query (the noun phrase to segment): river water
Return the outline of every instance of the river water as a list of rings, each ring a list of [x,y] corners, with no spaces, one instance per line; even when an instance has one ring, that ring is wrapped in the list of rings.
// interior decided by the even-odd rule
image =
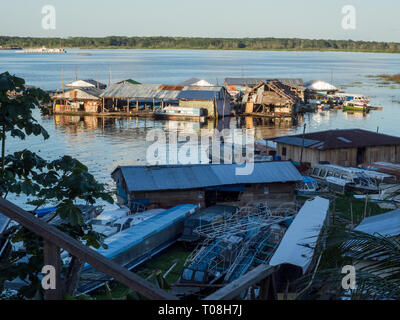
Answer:
[[[125,118],[121,119],[113,118],[54,116],[42,117],[37,110],[34,115],[50,134],[50,139],[45,141],[38,137],[29,137],[25,142],[9,138],[7,146],[7,153],[29,148],[47,159],[54,159],[65,154],[75,157],[85,164],[98,180],[106,184],[110,189],[114,187],[110,174],[119,165],[146,164],[146,151],[151,142],[146,141],[146,136],[150,129],[162,129],[168,132],[194,132],[200,135],[202,129],[212,134],[214,128],[255,128],[256,139],[301,132],[305,122],[307,132],[330,129],[355,128],[376,130],[378,126],[380,132],[400,136],[400,85],[382,84],[382,80],[368,77],[372,75],[399,73],[400,55],[395,54],[324,52],[220,51],[194,50],[88,50],[70,49],[67,54],[28,54],[12,51],[0,50],[0,73],[6,71],[26,79],[28,84],[47,89],[61,88],[61,72],[65,83],[74,80],[76,74],[79,79],[93,78],[107,84],[129,78],[145,83],[175,84],[192,77],[202,78],[210,82],[221,85],[226,77],[301,78],[305,81],[312,80],[324,80],[342,88],[346,92],[363,94],[371,98],[371,105],[384,107],[382,111],[372,111],[368,114],[350,114],[337,110],[308,113],[294,126],[286,123],[278,124],[268,124],[259,119],[245,118],[226,118],[217,122],[211,121],[203,125],[194,122],[176,121],[157,121],[150,119]]]

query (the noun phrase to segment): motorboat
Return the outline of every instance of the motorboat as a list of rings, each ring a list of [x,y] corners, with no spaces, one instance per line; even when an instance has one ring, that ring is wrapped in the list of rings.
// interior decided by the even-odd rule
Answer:
[[[379,188],[375,180],[369,176],[361,169],[328,164],[317,164],[313,166],[311,176],[322,183],[328,185],[327,177],[331,177],[336,179],[330,179],[330,186],[336,182],[340,184],[338,186],[343,187],[343,183],[346,182],[345,185],[346,190],[355,192],[356,193],[379,193]]]
[[[295,190],[297,195],[302,196],[313,196],[320,195],[321,193],[325,193],[329,191],[328,190],[321,187],[314,178],[307,176],[305,176],[302,181],[296,184]]]

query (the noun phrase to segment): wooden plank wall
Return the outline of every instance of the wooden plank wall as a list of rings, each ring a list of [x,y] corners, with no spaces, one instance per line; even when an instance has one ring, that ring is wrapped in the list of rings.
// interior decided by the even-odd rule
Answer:
[[[328,161],[329,163],[344,166],[357,166],[357,148],[336,149],[321,151],[314,149],[304,148],[303,153],[302,162],[308,162],[315,165],[321,161]],[[399,146],[379,146],[375,147],[366,147],[365,157],[363,162],[368,163],[372,163],[377,161],[396,162],[400,162],[400,153]],[[277,143],[277,154],[280,155],[282,160],[300,161],[302,146],[294,146]],[[286,148],[286,156],[283,155],[283,148]]]

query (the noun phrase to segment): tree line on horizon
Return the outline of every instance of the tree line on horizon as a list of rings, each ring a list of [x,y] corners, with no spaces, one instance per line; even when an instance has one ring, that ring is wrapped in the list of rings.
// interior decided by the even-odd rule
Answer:
[[[122,48],[145,49],[192,49],[243,50],[300,50],[346,51],[379,52],[397,53],[400,52],[400,43],[368,41],[338,40],[307,39],[291,38],[210,38],[188,37],[129,37],[119,36],[97,37],[79,37],[57,38],[21,37],[4,36],[0,36],[0,47],[5,48],[17,47],[28,48],[40,47],[44,46],[50,48],[62,47],[69,48]]]

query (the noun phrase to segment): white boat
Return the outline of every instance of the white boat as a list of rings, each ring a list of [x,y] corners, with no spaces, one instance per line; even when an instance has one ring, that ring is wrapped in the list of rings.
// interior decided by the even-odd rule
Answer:
[[[66,53],[66,50],[62,48],[52,48],[40,47],[42,48],[37,48],[25,49],[16,51],[16,52],[21,53]]]
[[[201,108],[179,107],[169,106],[159,110],[154,111],[154,117],[157,119],[181,120],[191,120],[203,122],[207,119],[207,109]]]
[[[302,181],[296,184],[295,190],[297,195],[302,196],[307,196],[305,197],[319,195],[322,193],[324,193],[328,191],[324,189],[319,186],[316,180],[310,177],[306,176],[305,176]]]
[[[327,177],[337,178],[334,181],[339,182],[338,178],[347,182],[345,185],[348,190],[351,191],[363,193],[379,193],[379,188],[374,180],[370,177],[361,169],[328,164],[317,164],[313,167],[311,176],[316,179],[322,182],[327,184]],[[330,183],[334,183],[332,178]]]

